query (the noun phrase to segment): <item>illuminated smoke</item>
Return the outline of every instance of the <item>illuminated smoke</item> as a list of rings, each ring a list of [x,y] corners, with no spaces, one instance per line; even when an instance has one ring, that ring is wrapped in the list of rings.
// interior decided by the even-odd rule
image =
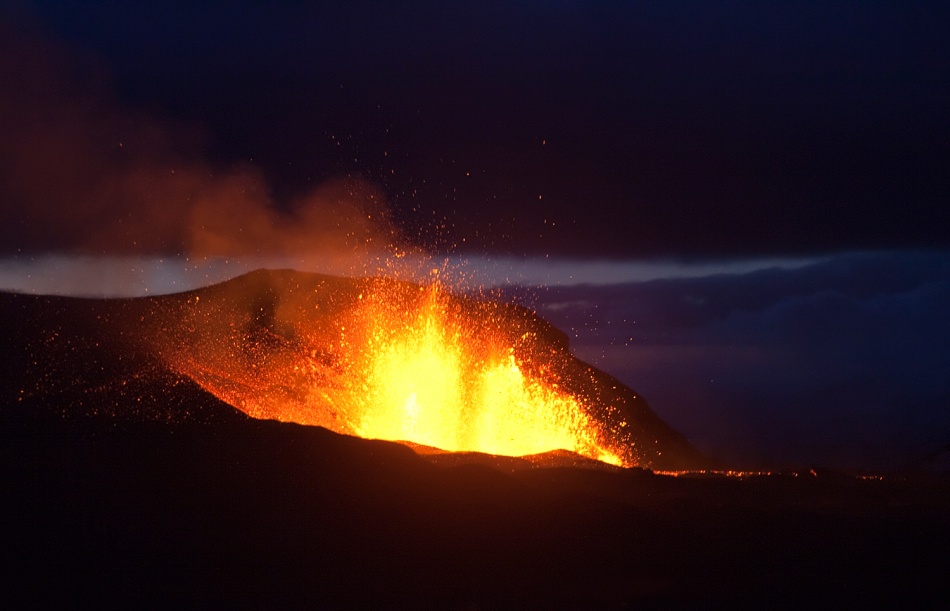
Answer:
[[[288,201],[276,202],[260,170],[250,164],[220,169],[202,156],[206,136],[197,128],[120,107],[111,94],[105,71],[92,60],[38,36],[35,28],[0,22],[0,177],[0,243],[7,258],[42,253],[103,257],[178,256],[195,259],[229,257],[285,257],[304,264],[318,260],[327,268],[360,272],[365,262],[399,242],[382,196],[374,186],[359,178],[345,177],[322,184],[309,193]]]

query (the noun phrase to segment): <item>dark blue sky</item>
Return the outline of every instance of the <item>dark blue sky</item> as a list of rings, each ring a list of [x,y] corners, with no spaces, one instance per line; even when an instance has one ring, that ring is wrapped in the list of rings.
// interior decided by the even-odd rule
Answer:
[[[325,179],[346,175],[363,177],[382,188],[397,224],[410,238],[441,249],[605,256],[725,256],[949,245],[950,129],[944,110],[950,107],[950,9],[938,2],[697,2],[615,3],[599,2],[349,3],[243,2],[22,2],[47,36],[96,57],[120,108],[138,109],[200,129],[200,153],[222,172],[246,162],[262,170],[279,207]]]
[[[509,255],[573,260],[577,273],[529,297],[540,313],[573,334],[575,351],[641,392],[660,415],[708,452],[745,463],[899,467],[950,441],[950,331],[945,313],[950,310],[950,5],[940,2],[409,2],[241,2],[12,2],[0,14],[0,250],[15,263],[0,262],[0,279],[10,286],[41,273],[43,253],[107,255],[285,255],[304,244],[336,257],[355,240],[378,245],[392,239],[442,254]],[[598,284],[597,265],[615,272],[631,261],[646,261],[653,279]],[[729,264],[798,256],[797,265],[745,273]],[[689,277],[662,276],[671,259],[708,271]],[[70,287],[90,286],[70,271]]]

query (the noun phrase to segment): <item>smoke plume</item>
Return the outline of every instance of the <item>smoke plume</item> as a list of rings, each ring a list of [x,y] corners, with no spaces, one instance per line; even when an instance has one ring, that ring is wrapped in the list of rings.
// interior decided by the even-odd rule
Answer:
[[[38,29],[0,20],[0,190],[0,256],[52,253],[89,256],[282,257],[325,262],[329,267],[358,269],[361,261],[392,246],[397,238],[380,191],[363,179],[348,177],[329,182],[292,201],[275,201],[262,172],[250,164],[219,168],[202,156],[209,138],[200,129],[129,108],[121,108],[112,92],[106,72],[97,62],[38,33]]]

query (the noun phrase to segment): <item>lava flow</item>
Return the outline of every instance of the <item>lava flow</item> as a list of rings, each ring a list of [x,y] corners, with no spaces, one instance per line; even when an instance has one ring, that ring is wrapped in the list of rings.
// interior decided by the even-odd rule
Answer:
[[[438,284],[426,288],[418,307],[402,311],[374,295],[363,302],[368,334],[358,345],[352,362],[355,386],[345,398],[355,409],[354,430],[363,437],[410,441],[451,451],[475,451],[514,456],[564,449],[618,465],[619,458],[596,444],[591,431],[592,424],[575,399],[553,385],[525,374],[513,347],[490,335],[480,336],[472,329],[466,329],[451,312]]]
[[[616,465],[627,463],[580,399],[561,387],[548,337],[527,316],[511,318],[512,306],[457,298],[448,294],[438,282],[424,286],[383,279],[350,281],[324,279],[322,285],[296,293],[297,298],[260,303],[249,319],[234,319],[205,300],[189,300],[185,312],[190,319],[191,339],[178,338],[166,352],[174,366],[214,394],[252,416],[317,425],[346,434],[413,443],[449,451],[469,451],[518,456],[563,450]]]

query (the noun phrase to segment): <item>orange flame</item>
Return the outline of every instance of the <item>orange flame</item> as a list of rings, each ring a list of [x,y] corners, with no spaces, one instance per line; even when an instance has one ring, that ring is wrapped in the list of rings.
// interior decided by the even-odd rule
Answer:
[[[474,451],[517,456],[562,449],[617,464],[619,459],[596,445],[590,432],[592,424],[573,397],[524,374],[512,347],[501,346],[491,337],[476,337],[452,319],[438,286],[433,284],[418,311],[396,320],[385,308],[373,307],[370,336],[357,369],[364,374],[354,377],[366,392],[351,394],[358,416],[354,427],[359,436],[395,440],[404,440],[452,451]]]
[[[206,342],[176,357],[178,368],[214,394],[252,416],[319,425],[343,433],[364,437],[416,443],[449,451],[474,451],[500,455],[521,456],[562,449],[615,465],[623,464],[620,453],[604,447],[603,436],[578,399],[561,388],[545,357],[550,358],[533,330],[512,330],[502,315],[473,316],[464,309],[473,304],[449,297],[438,283],[420,287],[392,281],[370,281],[358,295],[350,295],[343,307],[328,298],[305,315],[290,313],[271,326],[216,345]],[[322,315],[312,313],[323,306]]]

